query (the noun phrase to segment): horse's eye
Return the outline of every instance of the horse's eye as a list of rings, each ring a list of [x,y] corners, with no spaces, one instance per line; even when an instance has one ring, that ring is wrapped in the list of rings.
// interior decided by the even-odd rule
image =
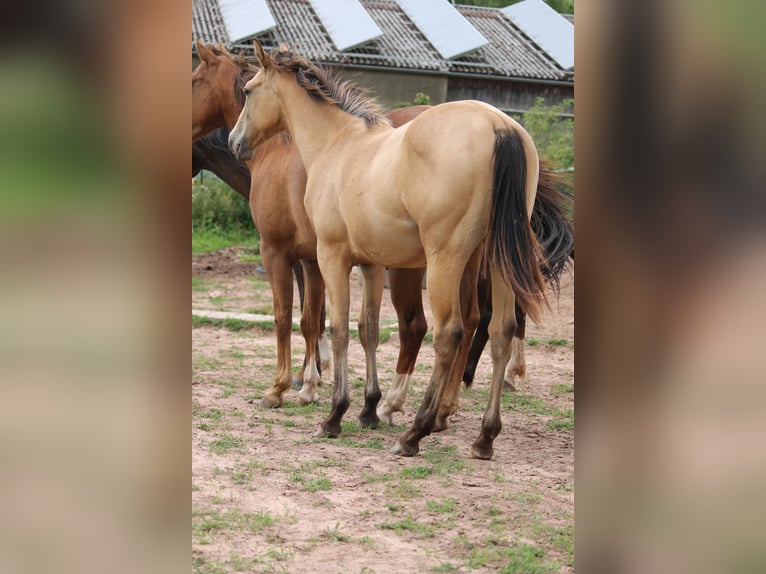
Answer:
[[[249,89],[244,89],[244,94],[245,98],[249,97],[251,92],[251,90]]]

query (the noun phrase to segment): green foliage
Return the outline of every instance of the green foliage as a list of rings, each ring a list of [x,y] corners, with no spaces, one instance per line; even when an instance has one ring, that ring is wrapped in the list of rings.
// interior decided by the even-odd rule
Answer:
[[[201,172],[192,182],[192,228],[195,232],[215,229],[226,230],[238,229],[252,233],[254,229],[248,203],[245,199],[213,174],[209,172]]]
[[[523,117],[524,126],[534,141],[541,158],[552,162],[555,168],[560,169],[574,168],[574,119],[560,116],[572,108],[573,99],[565,99],[559,104],[552,106],[546,106],[542,97],[537,97],[533,106]]]
[[[429,95],[422,92],[417,92],[413,100],[408,102],[398,102],[395,107],[399,108],[404,107],[409,107],[419,105],[432,105],[431,99]]]

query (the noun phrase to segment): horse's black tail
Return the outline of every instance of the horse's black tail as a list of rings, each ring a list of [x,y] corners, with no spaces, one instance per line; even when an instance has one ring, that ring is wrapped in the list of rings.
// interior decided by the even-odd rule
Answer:
[[[527,217],[526,193],[528,173],[527,158],[523,140],[514,129],[496,130],[494,158],[493,208],[487,244],[487,262],[490,270],[497,269],[505,281],[513,290],[520,307],[535,321],[539,320],[541,303],[545,302],[545,287],[540,262],[546,261]]]
[[[547,165],[541,164],[536,197],[531,218],[531,225],[540,244],[545,258],[541,263],[541,271],[553,290],[558,294],[560,277],[568,265],[570,257],[574,257],[574,231],[572,225],[573,199],[561,190],[566,185]]]

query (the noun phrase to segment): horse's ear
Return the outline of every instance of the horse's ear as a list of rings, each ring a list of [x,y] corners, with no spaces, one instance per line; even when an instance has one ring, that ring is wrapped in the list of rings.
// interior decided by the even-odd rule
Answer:
[[[269,69],[271,62],[270,57],[266,53],[261,45],[257,40],[253,40],[253,44],[256,56],[263,69]]]
[[[214,54],[211,49],[202,43],[198,37],[195,42],[200,59],[204,62],[210,66],[214,66],[217,62]]]

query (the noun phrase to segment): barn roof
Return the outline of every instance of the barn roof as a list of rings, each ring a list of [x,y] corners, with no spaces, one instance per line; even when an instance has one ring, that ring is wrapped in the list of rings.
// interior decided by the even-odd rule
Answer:
[[[198,37],[206,43],[222,43],[230,49],[252,49],[250,38],[256,38],[267,47],[275,47],[281,42],[295,47],[308,58],[322,64],[387,68],[430,73],[450,73],[480,76],[495,76],[536,81],[573,82],[573,70],[564,69],[541,47],[528,36],[499,9],[456,5],[458,12],[488,40],[487,44],[463,56],[451,59],[443,58],[418,27],[405,13],[395,0],[358,0],[383,32],[381,36],[362,45],[341,52],[335,47],[330,36],[308,0],[265,0],[276,23],[276,28],[239,39],[232,39],[221,14],[221,4],[232,0],[193,0],[192,41]]]

